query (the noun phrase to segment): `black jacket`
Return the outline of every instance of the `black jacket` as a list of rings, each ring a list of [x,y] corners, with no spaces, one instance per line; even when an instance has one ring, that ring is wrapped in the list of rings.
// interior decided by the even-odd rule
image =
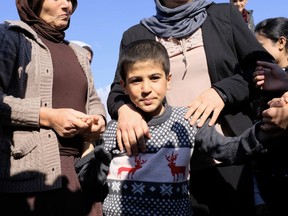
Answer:
[[[273,57],[265,51],[261,44],[259,44],[253,33],[250,31],[236,7],[228,3],[212,4],[207,8],[208,15],[201,28],[210,77],[213,87],[224,93],[227,97],[225,108],[221,114],[222,124],[225,123],[231,135],[238,135],[253,124],[249,102],[252,93],[249,84],[254,85],[252,81],[252,74],[255,70],[256,64],[256,60],[262,60],[273,61]],[[129,102],[129,98],[125,94],[119,82],[120,77],[118,69],[116,72],[115,77],[111,86],[111,90],[108,97],[107,103],[108,111],[113,119],[117,119],[117,111],[123,104]],[[141,24],[133,26],[123,33],[120,48],[120,53],[130,43],[137,40],[148,39],[155,39],[155,35],[150,32]]]

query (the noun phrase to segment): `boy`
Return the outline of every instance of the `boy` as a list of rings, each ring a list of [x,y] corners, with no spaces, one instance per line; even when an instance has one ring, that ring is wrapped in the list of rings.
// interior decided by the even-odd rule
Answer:
[[[189,195],[189,171],[190,159],[195,147],[206,152],[212,157],[227,163],[241,163],[265,148],[257,139],[255,133],[260,136],[256,126],[244,132],[241,137],[225,137],[219,134],[214,127],[209,127],[207,122],[202,128],[190,127],[189,120],[185,120],[186,107],[171,107],[165,103],[165,95],[170,86],[171,75],[169,73],[170,67],[168,55],[164,46],[153,40],[142,40],[130,44],[122,53],[119,63],[121,79],[121,84],[135,106],[141,111],[143,116],[148,123],[151,136],[146,142],[147,148],[145,153],[141,153],[137,156],[130,157],[124,152],[118,150],[116,137],[117,129],[117,122],[113,120],[109,122],[106,131],[102,134],[105,142],[105,149],[112,153],[112,159],[107,180],[109,191],[103,203],[103,211],[105,216],[114,215],[182,215],[193,215]]]

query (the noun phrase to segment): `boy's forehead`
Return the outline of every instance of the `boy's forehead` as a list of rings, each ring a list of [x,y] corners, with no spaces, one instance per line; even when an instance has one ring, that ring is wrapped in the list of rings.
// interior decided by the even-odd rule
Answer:
[[[135,74],[135,73],[140,74],[146,74],[150,72],[152,73],[153,72],[157,71],[159,74],[159,72],[164,73],[163,67],[161,63],[153,60],[147,60],[143,61],[138,61],[131,65],[130,66],[127,71],[127,75],[132,74],[132,73]]]
[[[145,60],[139,60],[135,62],[132,65],[131,63],[131,68],[135,68],[140,67],[144,68],[149,67],[156,67],[154,68],[161,67],[162,69],[162,63],[159,61],[157,61],[152,59],[149,59]]]

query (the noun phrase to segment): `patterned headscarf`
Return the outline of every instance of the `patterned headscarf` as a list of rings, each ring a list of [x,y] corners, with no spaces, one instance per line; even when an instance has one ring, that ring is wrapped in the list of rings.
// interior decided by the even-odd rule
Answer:
[[[47,24],[44,20],[40,19],[38,15],[42,7],[42,5],[45,0],[16,0],[16,4],[19,16],[21,20],[27,24],[32,28],[40,35],[51,41],[56,42],[62,42],[65,36],[65,32],[64,31],[69,28],[70,20],[69,22],[65,29],[59,30],[56,29]],[[77,0],[72,0],[73,9],[73,13],[76,9],[77,7]]]

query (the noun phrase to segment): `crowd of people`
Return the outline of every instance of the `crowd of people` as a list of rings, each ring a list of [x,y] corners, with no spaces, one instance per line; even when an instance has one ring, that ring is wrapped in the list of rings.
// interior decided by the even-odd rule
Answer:
[[[284,17],[268,18],[254,25],[253,10],[246,9],[247,0],[234,0],[219,4],[209,0],[155,0],[156,14],[141,21],[123,32],[120,46],[118,63],[107,101],[107,110],[112,120],[107,123],[105,107],[95,89],[91,66],[94,54],[92,47],[82,41],[69,41],[65,39],[65,31],[70,27],[70,20],[78,5],[78,0],[15,0],[20,20],[3,22],[0,26],[0,182],[0,199],[2,210],[10,215],[45,216],[69,215],[74,216],[144,215],[203,216],[272,216],[287,215],[288,193],[288,148],[286,144],[288,119],[288,19]],[[84,186],[83,175],[89,183],[89,187]],[[82,163],[80,172],[74,167]]]

